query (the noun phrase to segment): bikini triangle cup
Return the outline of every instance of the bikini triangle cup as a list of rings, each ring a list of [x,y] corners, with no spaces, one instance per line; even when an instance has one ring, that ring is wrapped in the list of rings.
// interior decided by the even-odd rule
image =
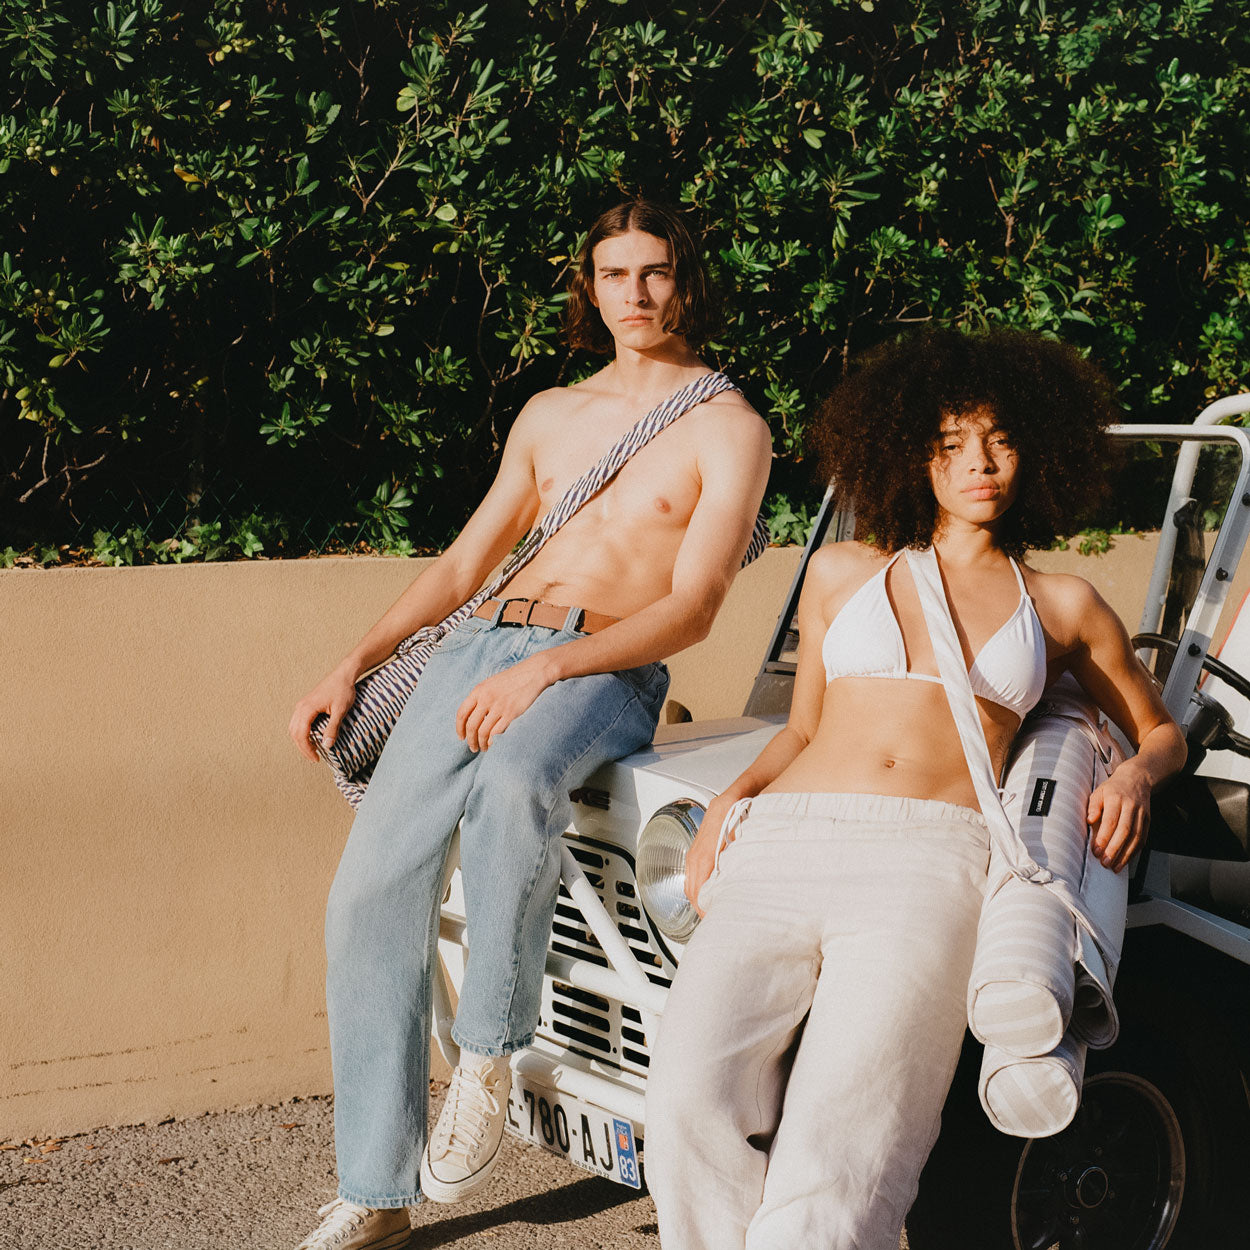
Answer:
[[[1052,891],[1105,956],[1118,957],[1119,946],[1092,915],[1071,885],[1034,861],[1004,809],[979,715],[944,590],[935,552],[931,547],[919,552],[907,551],[908,563],[917,589],[938,666],[980,806],[994,844],[1013,875]]]
[[[900,551],[845,602],[827,629],[821,648],[827,682],[839,677],[854,676],[917,680],[941,684],[941,676],[913,671],[908,667],[906,647],[886,589],[886,575],[902,555]],[[968,667],[968,676],[975,695],[1002,706],[1022,720],[1039,699],[1046,685],[1045,638],[1016,561],[1012,562],[1019,593],[1015,610],[982,646]]]

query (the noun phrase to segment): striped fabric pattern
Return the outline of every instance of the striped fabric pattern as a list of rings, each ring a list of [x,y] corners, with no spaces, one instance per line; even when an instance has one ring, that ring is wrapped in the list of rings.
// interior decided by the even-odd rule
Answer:
[[[588,501],[609,483],[634,454],[671,423],[697,405],[726,390],[739,388],[723,373],[713,372],[693,380],[639,420],[605,456],[570,486],[562,498],[533,528],[493,581],[439,624],[421,629],[400,643],[393,657],[356,683],[356,701],[342,721],[333,747],[326,748],[322,736],[327,717],[323,715],[313,722],[311,737],[320,755],[330,768],[337,787],[354,809],[359,805],[386,740],[428,660],[444,636],[469,617],[484,600],[491,598],[534,558],[545,543]],[[757,558],[770,543],[769,529],[762,515],[757,518],[742,567]]]
[[[1068,1032],[1048,1054],[1022,1060],[990,1045],[985,1048],[979,1083],[980,1100],[989,1119],[1000,1132],[1026,1138],[1051,1137],[1071,1124],[1080,1103],[1087,1051],[1087,1045]]]
[[[983,910],[1002,914],[982,917],[969,993],[970,1012],[978,1016],[974,1031],[987,1042],[981,1084],[982,1102],[988,1116],[1005,1131],[1041,1136],[1057,1132],[1069,1122],[1079,1100],[1085,1048],[1091,1037],[1108,1046],[1118,1030],[1111,990],[1122,949],[1127,907],[1127,876],[1105,869],[1090,852],[1085,799],[1116,764],[1117,747],[1099,725],[1098,708],[1069,674],[1050,687],[1016,739],[1017,759],[1009,769],[1007,791],[1000,795],[934,551],[906,552],[945,689],[980,805],[990,831],[992,868]],[[1086,739],[1096,760],[1074,747],[1073,767],[1068,768],[1063,745],[1072,733]],[[1069,914],[1072,928],[1062,927],[1036,895],[1051,895]],[[1078,995],[1076,974],[1062,966],[1076,955],[1084,972]],[[1036,894],[1006,888],[1009,876]],[[1048,806],[1040,781],[1051,782],[1052,796]],[[1056,741],[1047,749],[1039,744],[1052,734]],[[1059,803],[1058,786],[1065,785],[1065,800]],[[982,937],[988,938],[984,957],[979,949]],[[1055,1003],[1044,1002],[1054,989]]]
[[[1009,868],[992,854],[987,899],[982,911],[968,1001],[970,1029],[981,1040],[1019,1058],[1044,1055],[1057,1046],[1066,1031],[1096,1049],[1111,1045],[1118,1032],[1118,1019],[1111,994],[1120,948],[1101,951],[1058,896],[1011,875]],[[1004,786],[1004,808],[1032,857],[1060,879],[1076,883],[1087,906],[1099,917],[1103,931],[1122,935],[1127,901],[1128,874],[1110,872],[1095,858],[1090,848],[1086,815],[1088,795],[1111,771],[1089,723],[1073,716],[1071,709],[1044,704],[1028,719],[1019,736]]]
[[[978,1039],[1019,1057],[1044,1055],[1058,1045],[1067,1029],[1075,997],[1075,964],[1079,956],[1076,923],[1062,899],[1012,875],[997,853],[990,854],[989,889],[980,920],[975,961],[969,985],[968,1012],[970,1029]],[[1086,807],[1094,783],[1095,747],[1072,720],[1043,716],[1029,719],[1022,730],[1005,780],[1004,807],[1034,861],[1069,880],[1081,881],[1087,836]]]
[[[1067,1127],[1079,1106],[1087,1049],[1111,1046],[1119,1031],[1118,1017],[1112,996],[1126,914],[1128,874],[1109,871],[1092,855],[1085,818],[1088,793],[1107,778],[1116,760],[1110,741],[1082,714],[1076,697],[1058,687],[1025,723],[1007,774],[1003,805],[1036,861],[1077,886],[1103,932],[1114,936],[1118,944],[1104,952],[1053,892],[1012,876],[1006,865],[991,858],[990,883],[998,882],[983,906],[969,994],[969,1021],[975,1035],[986,1043],[979,1087],[982,1105],[992,1123],[1004,1133],[1031,1138],[1052,1135]],[[1051,783],[1049,809],[1039,794],[1039,782]]]
[[[1114,1043],[1119,1033],[1119,1017],[1113,999],[1106,989],[1114,986],[1114,969],[1096,973],[1089,971],[1089,965],[1101,960],[1101,955],[1086,934],[1080,934],[1082,953],[1076,968],[1074,1004],[1070,1030],[1092,1049],[1106,1049]],[[1127,879],[1123,884],[1127,890]]]

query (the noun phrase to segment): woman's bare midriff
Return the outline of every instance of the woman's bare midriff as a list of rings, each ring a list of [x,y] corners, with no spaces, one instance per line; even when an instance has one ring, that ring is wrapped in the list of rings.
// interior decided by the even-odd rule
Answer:
[[[919,680],[851,677],[837,679],[826,688],[818,732],[800,754],[763,792],[866,793],[937,800],[980,809],[943,685]],[[1019,723],[1015,715],[989,702],[977,700],[996,773],[1000,771]]]

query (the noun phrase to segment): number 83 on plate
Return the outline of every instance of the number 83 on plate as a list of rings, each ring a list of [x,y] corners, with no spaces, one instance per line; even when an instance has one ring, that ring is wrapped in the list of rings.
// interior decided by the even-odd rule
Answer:
[[[630,1121],[612,1115],[593,1105],[533,1083],[515,1073],[507,1110],[507,1127],[513,1135],[563,1157],[575,1165],[593,1173],[635,1188],[640,1188],[640,1177],[633,1131]]]

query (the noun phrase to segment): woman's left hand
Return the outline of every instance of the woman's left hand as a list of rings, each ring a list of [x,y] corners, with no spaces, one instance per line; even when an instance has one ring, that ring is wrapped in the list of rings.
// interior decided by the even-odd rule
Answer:
[[[1149,825],[1151,785],[1149,774],[1133,758],[1119,765],[1107,780],[1090,794],[1087,818],[1092,829],[1091,843],[1094,853],[1101,863],[1117,872],[1122,871],[1142,845]]]

